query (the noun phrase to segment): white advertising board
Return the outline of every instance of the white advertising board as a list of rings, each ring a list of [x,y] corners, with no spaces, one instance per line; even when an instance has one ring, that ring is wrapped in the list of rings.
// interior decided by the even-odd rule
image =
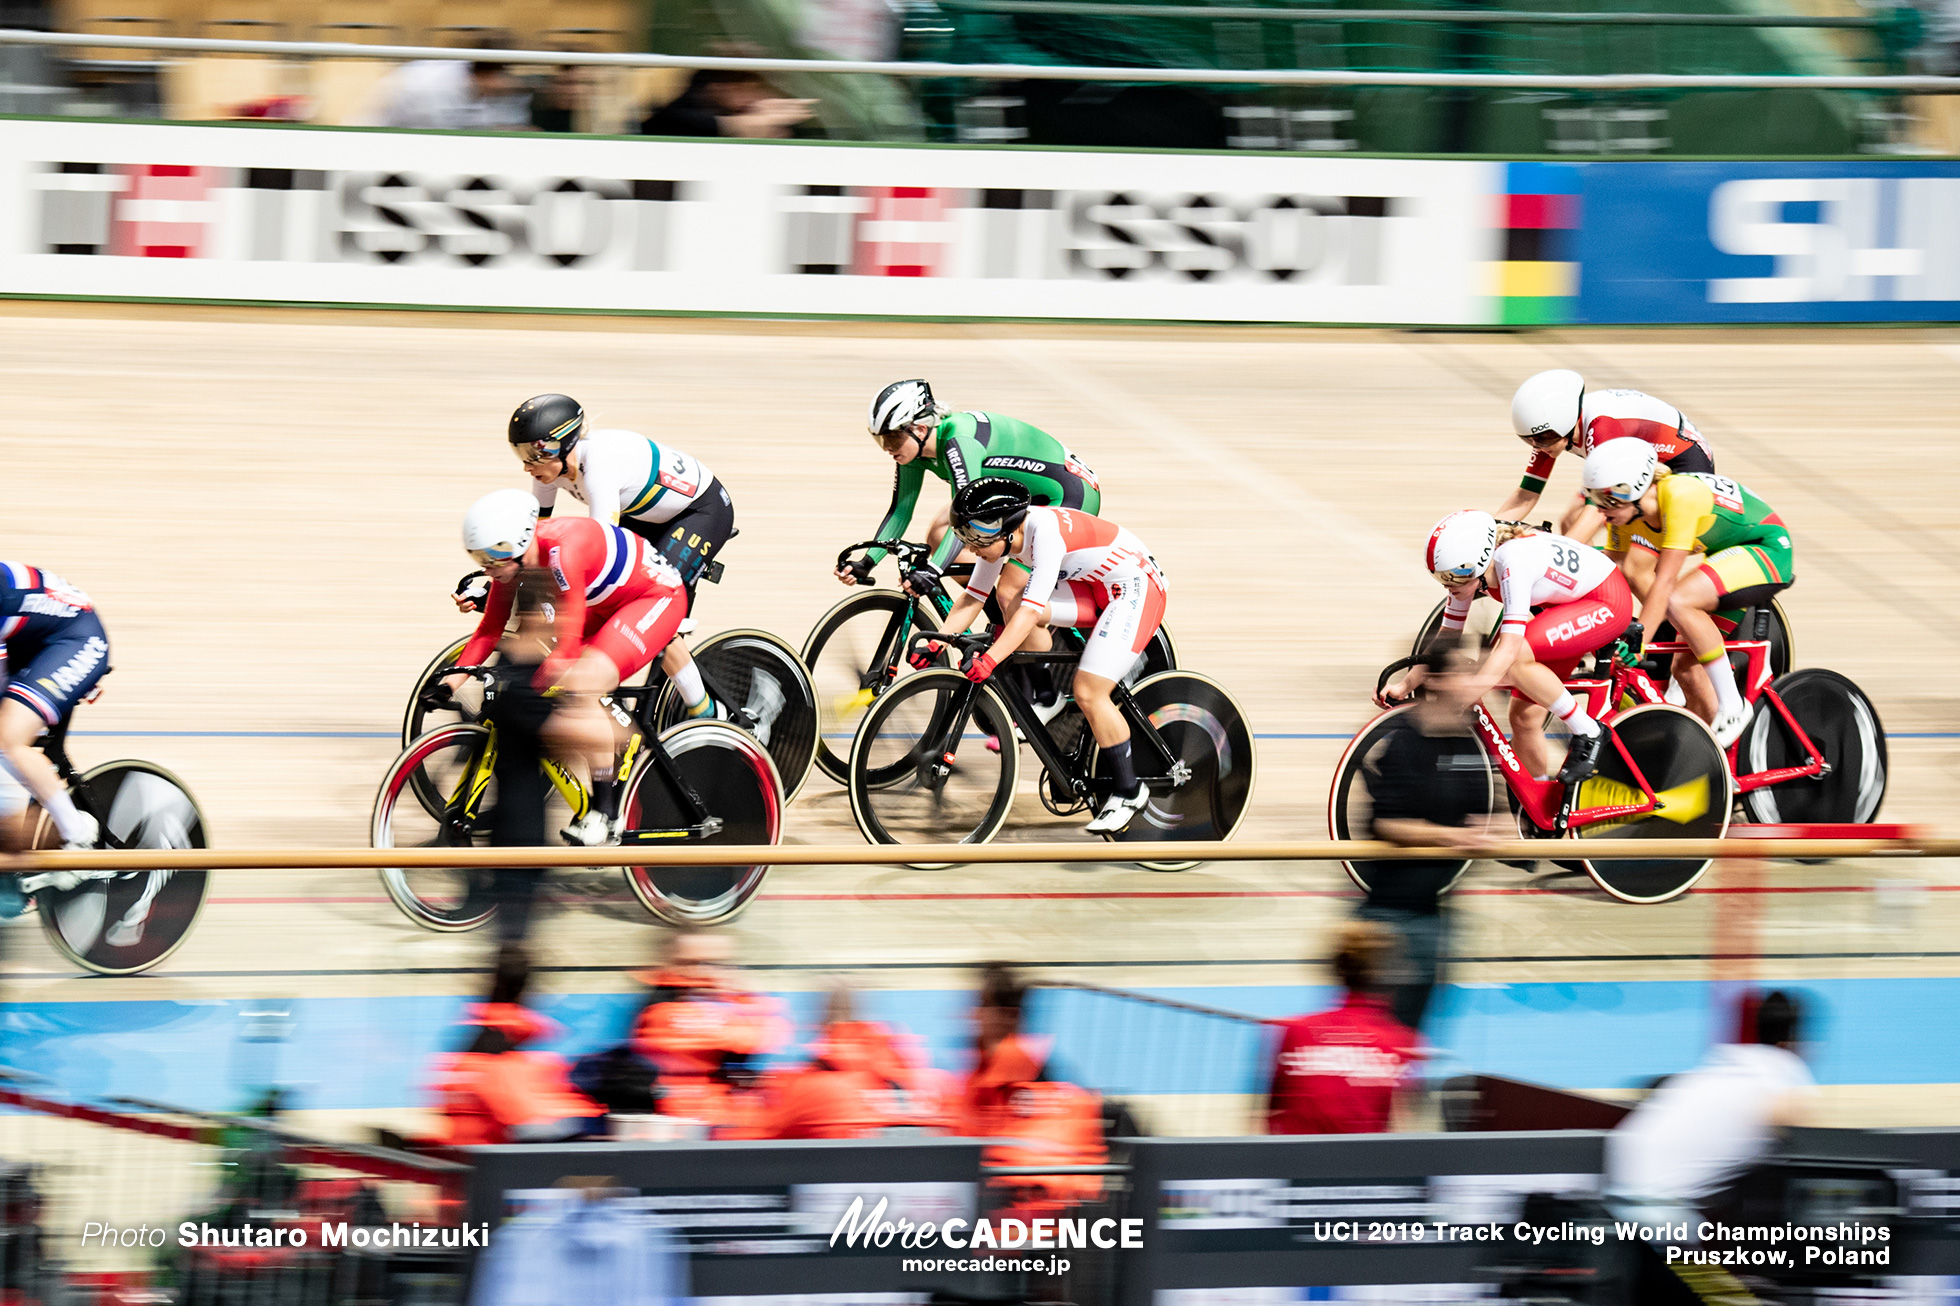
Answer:
[[[0,294],[697,313],[1443,324],[1490,321],[1487,263],[1501,255],[1489,215],[1502,166],[1478,162],[600,139],[14,120],[0,136]]]

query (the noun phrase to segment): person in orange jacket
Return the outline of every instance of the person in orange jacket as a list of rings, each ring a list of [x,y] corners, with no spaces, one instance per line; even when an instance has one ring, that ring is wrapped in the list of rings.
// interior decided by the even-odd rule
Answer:
[[[869,1137],[895,1129],[942,1129],[949,1125],[958,1095],[951,1076],[930,1066],[917,1039],[879,1023],[856,1020],[852,992],[841,985],[829,994],[825,1022],[809,1049],[810,1060],[800,1067],[771,1073],[763,1083],[768,1105],[766,1137],[784,1139]]]
[[[754,1087],[762,1072],[762,1058],[789,1043],[792,1028],[779,999],[740,988],[734,976],[732,939],[727,935],[685,925],[670,935],[661,966],[633,976],[652,991],[634,1027],[633,1048],[658,1069],[661,1113],[706,1122],[714,1139],[766,1137],[763,1100]]]
[[[993,963],[983,969],[976,1011],[978,1061],[966,1084],[958,1134],[975,1137],[1017,1139],[1016,1144],[990,1147],[982,1154],[985,1165],[1101,1165],[1107,1161],[1101,1098],[1097,1094],[1070,1083],[1049,1079],[1047,1069],[1051,1040],[1021,1033],[1021,1018],[1026,986],[1007,966]],[[994,1181],[992,1187],[1006,1190],[1012,1216],[1049,1216],[1077,1202],[1099,1199],[1103,1191],[1102,1179],[1095,1174],[1013,1177]]]
[[[556,1037],[561,1027],[522,1004],[530,977],[529,957],[519,943],[501,947],[488,1001],[467,1008],[463,1029],[471,1036],[462,1051],[438,1056],[430,1082],[442,1123],[433,1141],[452,1146],[559,1140],[591,1132],[605,1111],[570,1085],[566,1060],[554,1053],[520,1050],[524,1044]]]

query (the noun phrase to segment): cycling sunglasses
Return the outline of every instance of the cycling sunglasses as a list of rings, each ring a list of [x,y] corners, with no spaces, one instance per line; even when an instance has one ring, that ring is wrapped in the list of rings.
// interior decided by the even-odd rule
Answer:
[[[497,549],[468,549],[470,557],[481,566],[490,567],[520,561],[523,553],[521,549],[513,552]]]
[[[1552,452],[1568,444],[1572,438],[1571,434],[1540,433],[1542,434],[1519,436],[1520,439],[1534,449],[1543,452]]]
[[[564,457],[562,441],[553,440],[532,442],[528,444],[513,444],[511,448],[523,465],[529,466]]]
[[[1601,487],[1586,491],[1586,500],[1590,505],[1603,510],[1610,510],[1638,504],[1638,497],[1622,497],[1611,488]]]

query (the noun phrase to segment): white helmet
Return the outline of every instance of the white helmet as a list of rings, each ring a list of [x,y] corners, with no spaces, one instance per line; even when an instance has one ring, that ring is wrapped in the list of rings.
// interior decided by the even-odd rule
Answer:
[[[875,439],[881,440],[905,428],[938,415],[939,410],[928,384],[924,379],[910,379],[887,384],[871,401],[867,419],[868,430]]]
[[[1458,510],[1441,519],[1431,530],[1425,552],[1425,566],[1438,581],[1445,584],[1457,584],[1481,576],[1489,566],[1496,546],[1497,524],[1491,513],[1475,510]]]
[[[1571,438],[1576,434],[1585,385],[1580,373],[1565,369],[1543,371],[1526,380],[1514,394],[1511,410],[1514,431],[1522,440],[1550,435]]]
[[[531,492],[520,489],[501,489],[482,497],[467,512],[463,526],[463,546],[479,564],[489,565],[521,557],[532,543],[541,507]]]
[[[1636,502],[1642,498],[1655,479],[1658,465],[1657,450],[1648,441],[1632,437],[1621,437],[1602,442],[1586,457],[1582,473],[1582,483],[1589,501],[1601,495],[1622,504]]]

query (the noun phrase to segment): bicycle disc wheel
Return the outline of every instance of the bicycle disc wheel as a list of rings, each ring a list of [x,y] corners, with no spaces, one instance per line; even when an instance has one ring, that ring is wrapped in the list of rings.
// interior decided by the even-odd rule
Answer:
[[[1130,693],[1165,742],[1175,760],[1189,770],[1188,778],[1174,786],[1150,784],[1150,800],[1125,829],[1109,837],[1113,843],[1230,839],[1243,819],[1255,782],[1256,756],[1251,733],[1240,707],[1223,687],[1201,674],[1173,670],[1140,682]],[[1133,740],[1132,750],[1140,776],[1161,773],[1148,746]],[[1137,863],[1151,870],[1182,871],[1198,864],[1195,859]],[[1094,775],[1108,775],[1099,750],[1091,767]]]
[[[404,714],[402,747],[407,748],[417,739],[433,730],[455,724],[470,724],[479,721],[482,690],[480,682],[463,686],[451,706],[436,708],[425,707],[420,701],[422,691],[444,671],[457,665],[457,658],[468,641],[467,636],[456,640],[439,652],[424,668],[411,690]],[[409,779],[416,797],[432,816],[441,814],[443,795],[424,777],[417,773]],[[485,662],[493,664],[501,659],[494,649]]]
[[[818,707],[818,740],[814,761],[819,770],[841,784],[847,783],[850,750],[860,722],[876,696],[911,668],[904,660],[904,640],[911,629],[938,629],[937,621],[926,605],[917,605],[900,591],[881,589],[851,595],[840,602],[815,625],[803,652]]]
[[[717,633],[691,646],[689,651],[729,715],[740,713],[743,719],[734,723],[749,731],[767,749],[783,786],[785,803],[794,798],[810,772],[817,747],[819,723],[818,702],[807,671],[795,651],[778,637],[758,629],[737,629]],[[655,715],[660,731],[685,719],[685,709],[678,690],[670,681],[662,690]]]
[[[1416,706],[1411,703],[1388,710],[1364,727],[1347,748],[1337,766],[1329,800],[1328,825],[1330,836],[1336,839],[1374,838],[1372,831],[1374,785],[1380,779],[1379,764],[1400,718]],[[1417,870],[1434,871],[1442,877],[1444,893],[1453,886],[1471,864],[1470,860],[1422,863],[1372,859],[1341,862],[1350,879],[1364,891],[1372,891],[1379,877]],[[1452,745],[1439,764],[1480,768],[1485,778],[1485,811],[1493,810],[1498,792],[1495,771],[1480,740],[1472,732],[1449,737]]]
[[[384,773],[371,816],[371,846],[378,848],[488,847],[490,814],[496,803],[496,783],[490,769],[492,741],[488,727],[457,723],[434,730],[413,741]],[[495,914],[489,871],[460,869],[383,868],[379,878],[394,903],[416,925],[437,932],[463,932],[481,927]],[[414,792],[418,780],[440,797],[433,814]],[[558,816],[566,815],[564,805],[553,793]]]
[[[723,824],[717,834],[688,844],[717,845],[774,845],[779,841],[784,803],[780,780],[768,753],[752,735],[726,722],[696,719],[662,730],[658,741],[674,763],[675,771]],[[733,866],[630,866],[624,869],[627,884],[651,914],[671,924],[711,924],[729,920],[747,905],[766,877],[768,865]],[[681,829],[688,820],[681,799],[655,764],[647,759],[636,766],[621,800],[625,843],[643,842],[650,847],[683,847],[681,839],[656,837]]]
[[[1821,777],[1792,780],[1743,793],[1743,806],[1750,820],[1759,823],[1866,823],[1876,818],[1887,788],[1888,756],[1885,734],[1873,704],[1853,682],[1830,670],[1807,668],[1776,679],[1770,687],[1784,703],[1831,770]],[[1766,696],[1761,698],[1736,755],[1747,773],[1805,765],[1808,756]]]
[[[202,908],[209,875],[204,871],[134,870],[94,875],[69,889],[43,888],[34,895],[44,932],[52,946],[74,964],[103,975],[130,975],[150,969],[169,957],[187,938]],[[117,760],[89,769],[74,782],[110,837],[128,849],[201,849],[209,846],[203,814],[187,787],[170,770],[139,760]],[[36,846],[50,842],[52,822],[44,812]]]
[[[853,817],[867,840],[875,844],[985,843],[992,839],[1009,815],[1018,781],[1019,752],[1013,741],[1011,720],[991,686],[976,688],[956,670],[938,669],[913,674],[883,694],[862,721],[852,750],[848,788]],[[957,708],[971,696],[971,712],[956,736],[949,738]],[[991,735],[998,747],[987,747]],[[916,864],[922,868],[946,863]]]
[[[1652,813],[1573,825],[1568,834],[1577,839],[1721,838],[1726,832],[1733,806],[1733,786],[1725,756],[1706,725],[1690,712],[1672,705],[1641,705],[1613,718],[1610,726],[1665,807]],[[1709,867],[1711,860],[1599,860],[1584,860],[1585,872],[1609,895],[1624,902],[1643,904],[1665,902],[1686,892]],[[1640,788],[1610,739],[1601,750],[1597,775],[1581,783],[1573,809],[1598,808],[1642,801]]]

